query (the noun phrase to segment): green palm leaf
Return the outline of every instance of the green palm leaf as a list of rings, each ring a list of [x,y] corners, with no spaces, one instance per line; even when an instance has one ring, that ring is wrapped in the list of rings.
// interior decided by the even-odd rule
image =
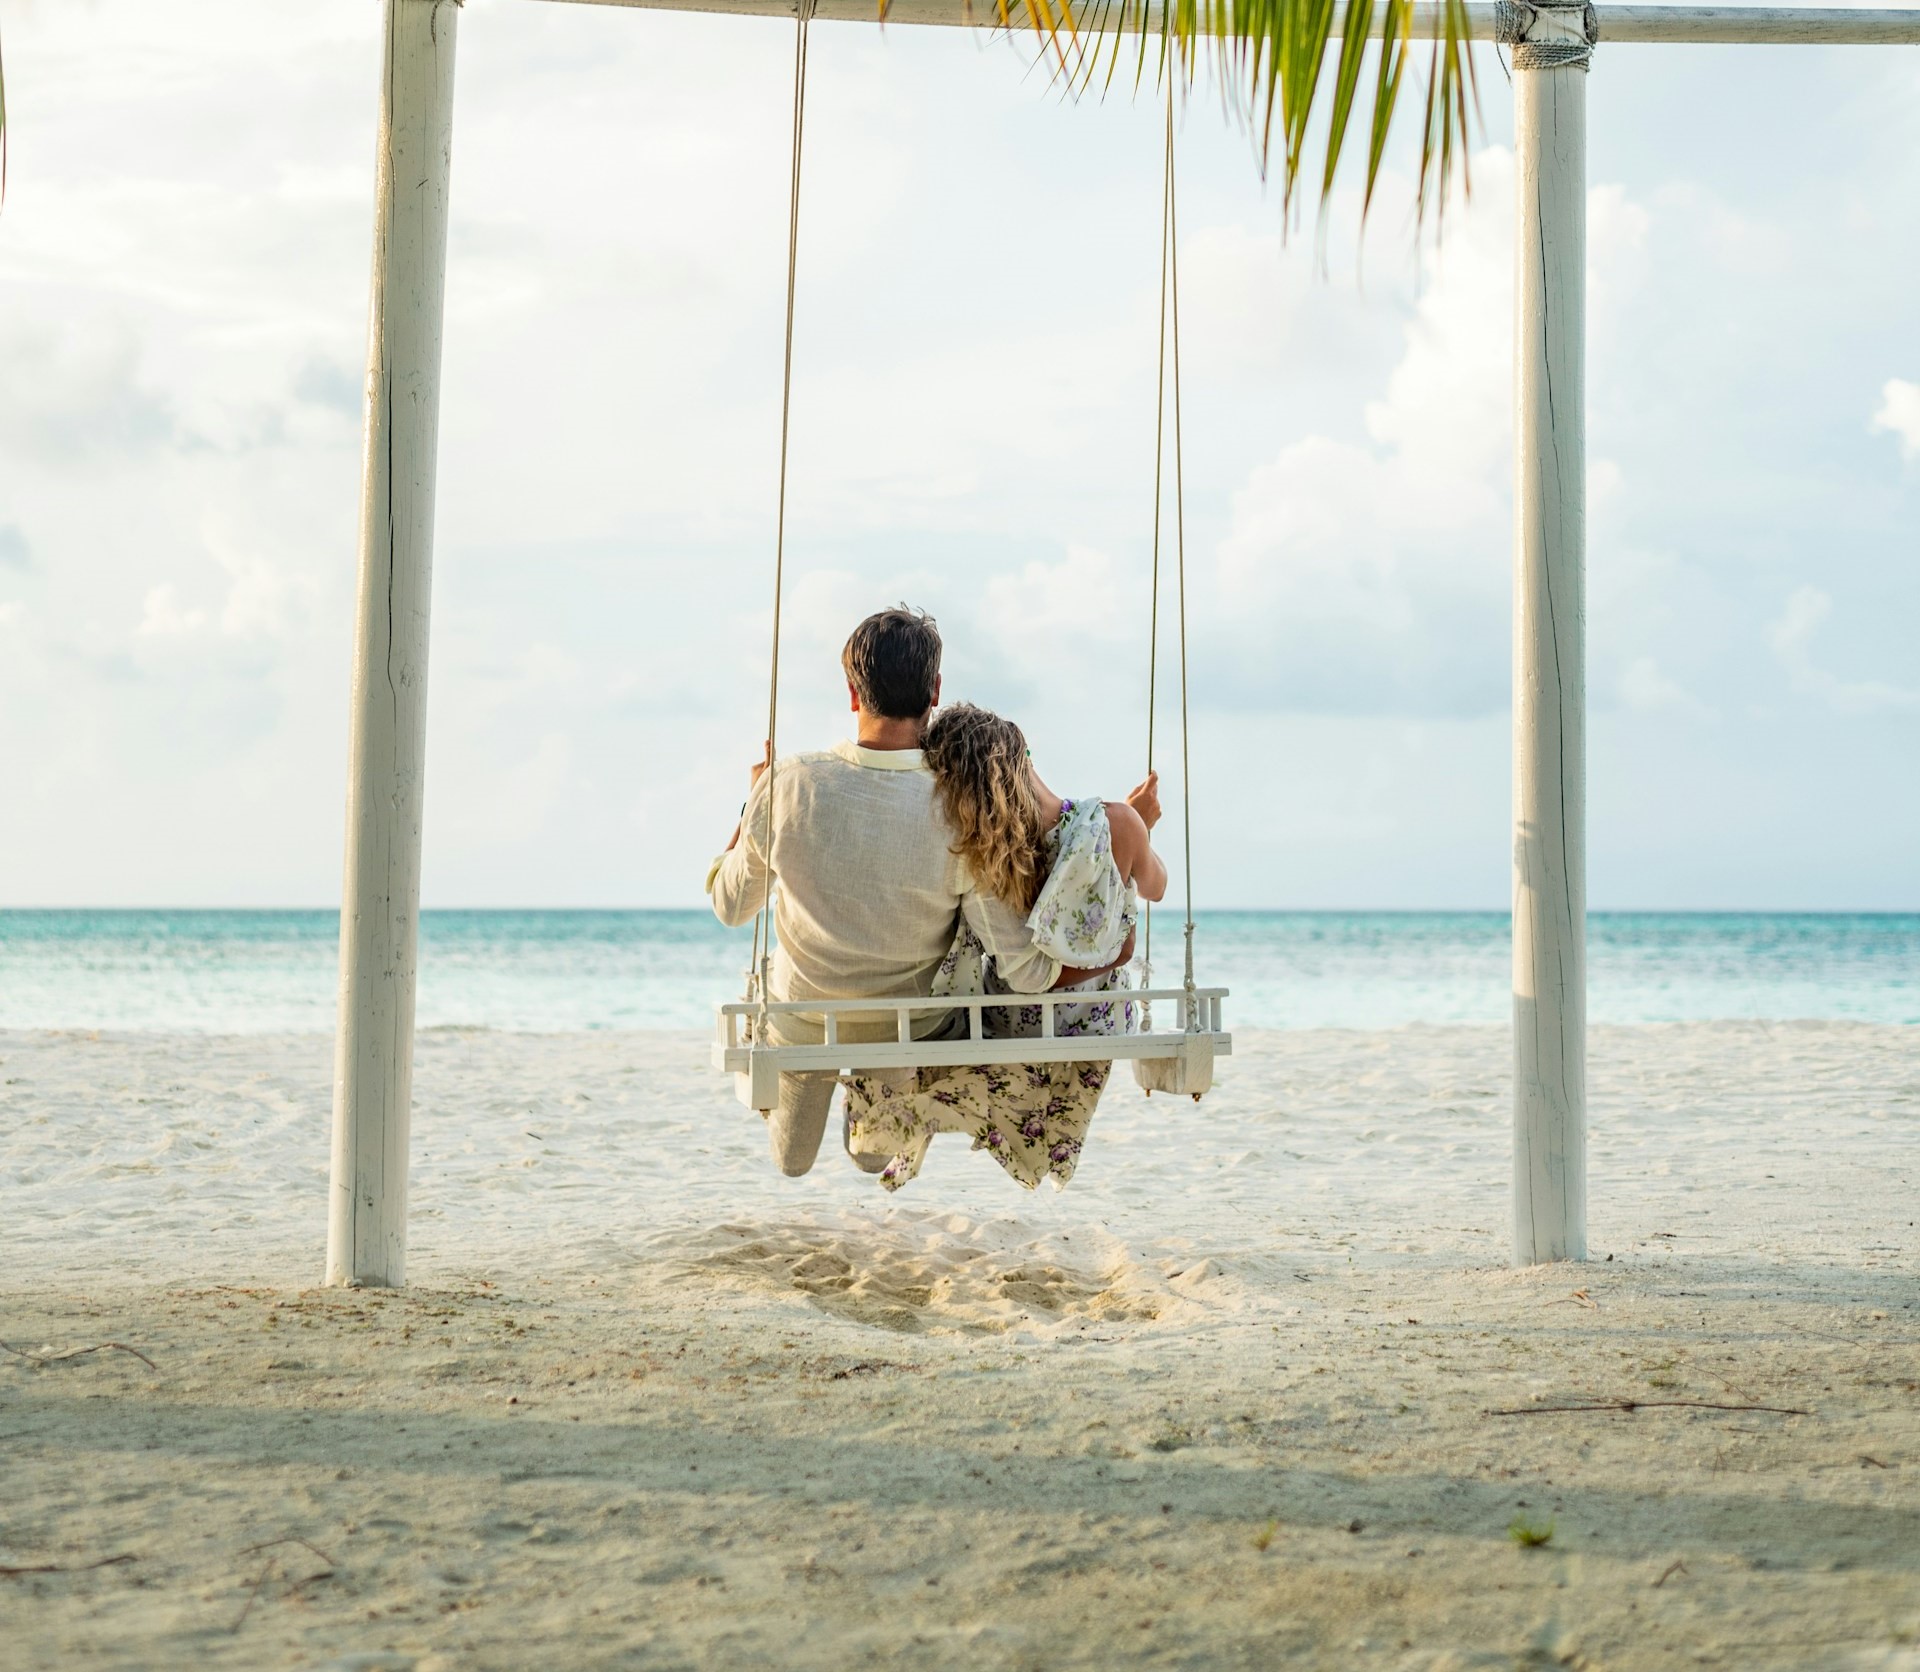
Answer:
[[[1091,85],[1103,52],[1109,86],[1120,63],[1123,38],[1133,35],[1135,84],[1146,80],[1150,36],[1158,37],[1158,75],[1172,73],[1191,81],[1210,63],[1227,106],[1254,133],[1263,170],[1279,163],[1283,204],[1290,212],[1306,163],[1307,139],[1317,108],[1327,108],[1327,138],[1319,185],[1323,208],[1336,182],[1359,95],[1364,59],[1381,0],[1091,0],[1077,16],[1066,0],[994,0],[996,20],[1005,30],[1032,30],[1075,92]],[[1477,116],[1477,82],[1470,48],[1467,0],[1441,0],[1432,29],[1424,91],[1417,201],[1419,219],[1442,216],[1453,184],[1470,189],[1468,161],[1472,115]],[[1385,0],[1368,137],[1363,214],[1371,206],[1390,130],[1404,90],[1415,30],[1412,0]],[[1335,58],[1330,97],[1320,99],[1329,54]]]

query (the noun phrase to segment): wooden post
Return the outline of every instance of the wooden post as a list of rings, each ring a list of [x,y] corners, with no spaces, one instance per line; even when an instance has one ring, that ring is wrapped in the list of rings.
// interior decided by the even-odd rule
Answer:
[[[1585,1076],[1585,824],[1584,419],[1586,79],[1591,44],[1585,7],[1537,3],[1515,8],[1514,72],[1517,194],[1515,591],[1514,608],[1514,1258],[1518,1264],[1586,1257]]]
[[[356,638],[353,673],[326,1282],[395,1287],[405,1281],[407,1181],[421,843],[430,578],[448,203],[454,59],[459,8],[455,0],[384,0],[384,62],[378,138]]]

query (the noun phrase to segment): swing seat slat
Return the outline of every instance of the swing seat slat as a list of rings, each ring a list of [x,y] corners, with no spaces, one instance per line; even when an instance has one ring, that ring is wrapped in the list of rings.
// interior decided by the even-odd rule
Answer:
[[[717,1005],[712,1066],[735,1076],[738,1095],[746,1106],[766,1111],[776,1105],[779,1073],[1089,1061],[1131,1060],[1138,1080],[1145,1088],[1199,1094],[1210,1087],[1214,1058],[1231,1054],[1233,1040],[1221,1023],[1226,988],[1169,989],[930,998],[785,1001],[764,1006],[767,1015],[794,1014],[822,1020],[823,1042],[791,1045],[760,1044],[750,1037],[762,1007],[751,1001]],[[1163,1005],[1163,1014],[1186,1015],[1191,996],[1190,1028],[1061,1037],[1051,1024],[1059,1007],[1107,1003]],[[1042,1037],[983,1038],[983,1011],[1036,1008],[1043,1010]],[[910,1037],[914,1021],[943,1012],[966,1011],[970,1038],[917,1040]],[[893,1038],[860,1042],[837,1037],[849,1015],[879,1023],[891,1017]]]

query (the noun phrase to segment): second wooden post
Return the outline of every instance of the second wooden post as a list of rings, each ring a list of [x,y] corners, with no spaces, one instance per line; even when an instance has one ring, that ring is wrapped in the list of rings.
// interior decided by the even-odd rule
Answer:
[[[1513,50],[1517,179],[1516,440],[1513,715],[1514,741],[1513,962],[1514,1077],[1513,1242],[1515,1263],[1586,1258],[1585,390],[1586,74],[1596,32],[1593,10],[1582,5],[1524,4],[1501,8]]]

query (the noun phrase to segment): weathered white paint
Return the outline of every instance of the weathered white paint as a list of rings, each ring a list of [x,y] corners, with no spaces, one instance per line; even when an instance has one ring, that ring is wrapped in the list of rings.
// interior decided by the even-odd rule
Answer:
[[[1920,44],[1920,9],[1840,9],[1727,6],[1691,7],[1677,6],[1602,5],[1603,38],[1610,44],[1628,42],[1790,44]],[[886,10],[886,24],[994,27],[998,11],[992,0],[892,0]],[[795,0],[568,0],[575,3],[698,12],[793,17]],[[874,23],[879,15],[879,0],[819,0],[814,16],[820,20]],[[1490,0],[1468,0],[1469,34],[1474,40],[1495,40],[1494,7]],[[1441,13],[1438,0],[1416,0],[1413,28],[1417,37],[1431,36]],[[1158,30],[1163,7],[1155,0],[1145,10],[1147,28]],[[1023,29],[1020,0],[1008,0],[1017,33]],[[1372,33],[1377,36],[1385,23],[1385,7],[1378,7],[1373,18]]]
[[[1584,429],[1586,70],[1576,66],[1514,70],[1517,189],[1515,590],[1514,595],[1514,1247],[1516,1263],[1586,1258],[1585,1097],[1585,813]],[[1584,40],[1581,12],[1576,9],[1538,12],[1528,27],[1529,41]]]
[[[385,44],[378,138],[356,641],[353,669],[340,983],[326,1279],[331,1284],[399,1285],[405,1278],[407,1179],[421,841],[429,604],[457,6],[454,0],[385,0]]]

